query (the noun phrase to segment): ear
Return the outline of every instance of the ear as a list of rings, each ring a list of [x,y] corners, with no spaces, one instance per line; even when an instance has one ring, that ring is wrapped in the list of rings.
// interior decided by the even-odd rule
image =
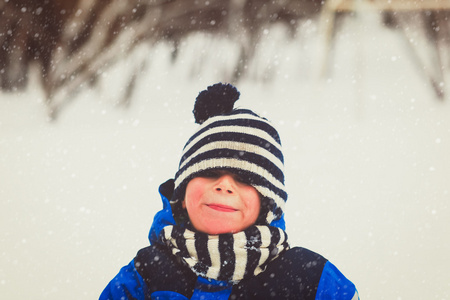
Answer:
[[[186,204],[184,199],[181,204],[183,209],[186,209]]]

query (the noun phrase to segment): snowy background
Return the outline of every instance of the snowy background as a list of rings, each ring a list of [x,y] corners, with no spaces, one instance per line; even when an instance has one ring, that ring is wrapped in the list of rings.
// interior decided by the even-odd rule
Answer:
[[[286,209],[287,227],[292,245],[300,245],[321,253],[335,264],[357,285],[362,299],[450,299],[450,207],[450,104],[437,100],[427,80],[414,63],[400,34],[382,26],[377,15],[363,18],[348,18],[340,30],[332,57],[330,77],[319,80],[316,76],[321,64],[320,54],[322,49],[316,24],[310,21],[302,24],[297,38],[289,41],[281,29],[274,27],[265,33],[247,76],[237,86],[242,93],[237,105],[251,108],[270,119],[280,131],[284,147],[289,198]],[[182,147],[197,127],[191,112],[198,92],[229,75],[228,63],[236,58],[237,47],[228,40],[198,34],[190,36],[181,47],[178,63],[170,64],[170,46],[163,43],[153,48],[140,47],[130,56],[102,74],[98,87],[78,94],[53,122],[48,123],[43,94],[35,77],[25,92],[0,95],[0,299],[95,299],[120,268],[131,260],[139,249],[148,245],[147,235],[154,213],[161,208],[157,186],[175,174]],[[126,73],[143,63],[145,57],[151,58],[139,77],[130,107],[117,106]]]

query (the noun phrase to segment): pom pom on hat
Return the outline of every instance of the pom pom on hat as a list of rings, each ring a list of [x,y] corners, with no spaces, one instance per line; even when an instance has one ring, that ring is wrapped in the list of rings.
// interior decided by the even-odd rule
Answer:
[[[230,113],[233,109],[234,103],[239,99],[240,93],[233,85],[229,84],[218,83],[208,87],[206,90],[199,93],[196,99],[193,112],[197,124],[201,124],[211,117],[225,114]]]

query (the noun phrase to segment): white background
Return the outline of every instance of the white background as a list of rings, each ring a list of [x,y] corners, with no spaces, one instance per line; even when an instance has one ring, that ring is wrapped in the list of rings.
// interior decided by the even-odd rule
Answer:
[[[425,76],[414,62],[400,33],[382,27],[377,15],[347,20],[339,32],[328,78],[320,79],[316,77],[322,61],[319,55],[322,49],[316,24],[309,22],[303,24],[296,39],[288,40],[280,28],[275,27],[265,33],[247,77],[237,85],[242,95],[237,105],[250,108],[270,119],[279,130],[283,142],[289,198],[286,207],[287,231],[292,245],[300,245],[320,253],[329,259],[356,284],[362,299],[450,299],[450,209],[450,102],[437,100]],[[35,77],[25,93],[1,94],[0,111],[0,299],[95,299],[120,268],[131,260],[139,249],[148,245],[147,235],[153,216],[161,207],[157,190],[160,183],[174,176],[183,145],[196,129],[191,111],[198,92],[224,78],[236,56],[236,46],[232,41],[194,35],[183,44],[176,64],[170,64],[170,47],[164,44],[139,49],[131,56],[103,73],[99,86],[92,90],[84,89],[62,110],[57,120],[48,123],[42,92]],[[149,61],[139,78],[131,105],[125,108],[118,105],[129,72],[145,58]]]

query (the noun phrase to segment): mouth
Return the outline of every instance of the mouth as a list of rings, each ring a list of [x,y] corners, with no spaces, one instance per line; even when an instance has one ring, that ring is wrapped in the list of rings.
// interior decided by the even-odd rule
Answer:
[[[208,204],[207,206],[212,209],[217,211],[226,212],[234,212],[238,210],[234,208],[229,206],[218,204]]]

